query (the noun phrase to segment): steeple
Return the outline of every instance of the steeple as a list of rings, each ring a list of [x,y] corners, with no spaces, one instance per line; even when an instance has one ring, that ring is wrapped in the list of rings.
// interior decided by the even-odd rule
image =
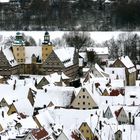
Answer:
[[[53,46],[51,42],[50,41],[50,36],[48,32],[46,31],[44,35],[44,42],[42,44],[42,62],[45,62],[48,57],[51,53],[53,49]]]
[[[19,32],[17,32],[16,35],[15,39],[13,43],[13,45],[17,45],[21,46],[25,45],[24,39],[23,38],[23,34]]]
[[[44,40],[43,44],[49,44],[50,42],[50,36],[48,32],[46,31],[44,35]]]
[[[23,34],[19,32],[17,32],[15,38],[15,39],[12,44],[12,46],[13,54],[15,58],[18,63],[24,63],[25,61],[25,42],[23,36]]]

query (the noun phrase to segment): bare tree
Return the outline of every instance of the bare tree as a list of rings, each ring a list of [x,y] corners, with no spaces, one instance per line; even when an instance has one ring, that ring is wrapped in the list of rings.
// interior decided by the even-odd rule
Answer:
[[[119,54],[119,46],[117,44],[116,40],[113,38],[111,38],[111,39],[105,42],[104,41],[104,46],[109,48],[109,57],[110,59],[114,59],[118,58]]]
[[[92,47],[94,44],[94,42],[91,38],[89,33],[85,32],[81,32],[73,31],[74,32],[65,33],[63,36],[63,40],[64,38],[66,42],[69,47],[75,47],[75,50],[76,48],[79,53],[80,49],[84,49],[86,47]]]
[[[123,55],[128,55],[134,63],[137,63],[138,60],[140,60],[140,50],[139,46],[140,40],[140,36],[138,34],[134,33],[135,34],[131,33],[124,33],[120,34],[117,40],[118,45],[119,45],[121,46]]]

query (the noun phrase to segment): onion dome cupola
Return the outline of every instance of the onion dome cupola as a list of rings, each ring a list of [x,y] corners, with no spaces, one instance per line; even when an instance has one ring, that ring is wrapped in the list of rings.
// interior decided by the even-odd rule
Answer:
[[[23,34],[19,32],[17,32],[16,35],[15,39],[13,43],[15,45],[21,45],[21,46],[25,45],[25,42],[23,38]]]

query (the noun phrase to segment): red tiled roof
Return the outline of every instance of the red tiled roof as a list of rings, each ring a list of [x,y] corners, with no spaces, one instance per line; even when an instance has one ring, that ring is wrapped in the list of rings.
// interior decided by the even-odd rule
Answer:
[[[123,97],[124,95],[125,90],[123,89],[114,89],[110,92],[110,96],[118,96],[120,93]]]
[[[98,88],[100,85],[100,83],[95,83],[95,87]]]
[[[44,138],[48,136],[48,132],[43,128],[39,129],[36,129],[32,130],[32,134],[37,140],[41,140],[39,139]]]
[[[119,90],[115,89],[114,89],[110,92],[110,96],[118,96],[120,94]]]

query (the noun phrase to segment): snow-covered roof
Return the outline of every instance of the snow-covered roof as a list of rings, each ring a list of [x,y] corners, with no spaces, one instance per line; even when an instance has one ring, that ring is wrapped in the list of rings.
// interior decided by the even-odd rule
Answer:
[[[45,127],[45,128],[47,131],[50,130],[50,124],[53,124],[54,123],[54,119],[51,115],[47,109],[46,109],[42,111],[37,115],[36,116],[36,117],[41,125],[44,127]]]
[[[140,70],[140,65],[136,65],[136,69],[139,70]]]
[[[69,66],[73,65],[73,61],[74,57],[75,48],[71,47],[64,47],[60,48],[54,49],[54,51],[64,65],[65,67],[69,67]]]
[[[17,63],[10,48],[7,48],[2,50],[8,61],[11,66],[13,66],[17,65]]]
[[[86,63],[87,60],[87,56],[86,52],[79,52],[79,55],[83,58]]]
[[[136,68],[134,66],[133,68],[129,68],[128,71],[130,73],[132,73],[136,71]]]
[[[134,67],[134,65],[128,56],[123,56],[118,59],[128,68],[130,68]]]
[[[23,98],[25,99],[20,99],[16,101],[13,103],[16,108],[16,109],[18,113],[22,113],[26,115],[31,116],[33,115],[33,108],[31,104],[32,103],[30,103],[28,98]],[[25,94],[24,92],[23,94]],[[26,107],[25,105],[26,103]],[[27,108],[27,106],[28,106],[28,107]]]
[[[74,90],[74,88],[72,87],[68,87],[54,86],[50,85],[52,86],[47,86],[47,85],[43,87],[45,89],[43,90],[38,90],[37,93],[34,106],[38,107],[39,106],[41,107],[45,105],[47,106],[51,101],[55,106],[65,107],[69,105],[70,105],[72,97]]]
[[[104,71],[103,70],[96,62],[95,66],[96,70],[98,70],[99,73],[104,77],[108,77],[109,75]]]
[[[32,117],[27,117],[23,119],[20,119],[19,121],[21,124],[23,129],[29,129],[38,128],[37,124],[36,123]]]
[[[111,81],[111,85],[114,89],[115,87],[118,88],[120,87],[120,88],[125,86],[125,83],[123,79],[112,79]]]
[[[52,113],[55,119],[56,124],[57,123],[61,123],[64,127],[64,129],[69,129],[76,128],[82,124],[82,122],[86,121],[87,118],[90,117],[91,114],[95,114],[97,111],[96,109],[92,110],[82,110],[68,109],[70,110],[66,109],[61,109],[63,108],[59,109],[52,110]],[[68,115],[69,114],[71,115]]]
[[[27,64],[31,64],[32,62],[32,57],[34,54],[37,58],[39,55],[39,59],[42,60],[42,47],[40,46],[26,46],[25,49],[25,63]]]

